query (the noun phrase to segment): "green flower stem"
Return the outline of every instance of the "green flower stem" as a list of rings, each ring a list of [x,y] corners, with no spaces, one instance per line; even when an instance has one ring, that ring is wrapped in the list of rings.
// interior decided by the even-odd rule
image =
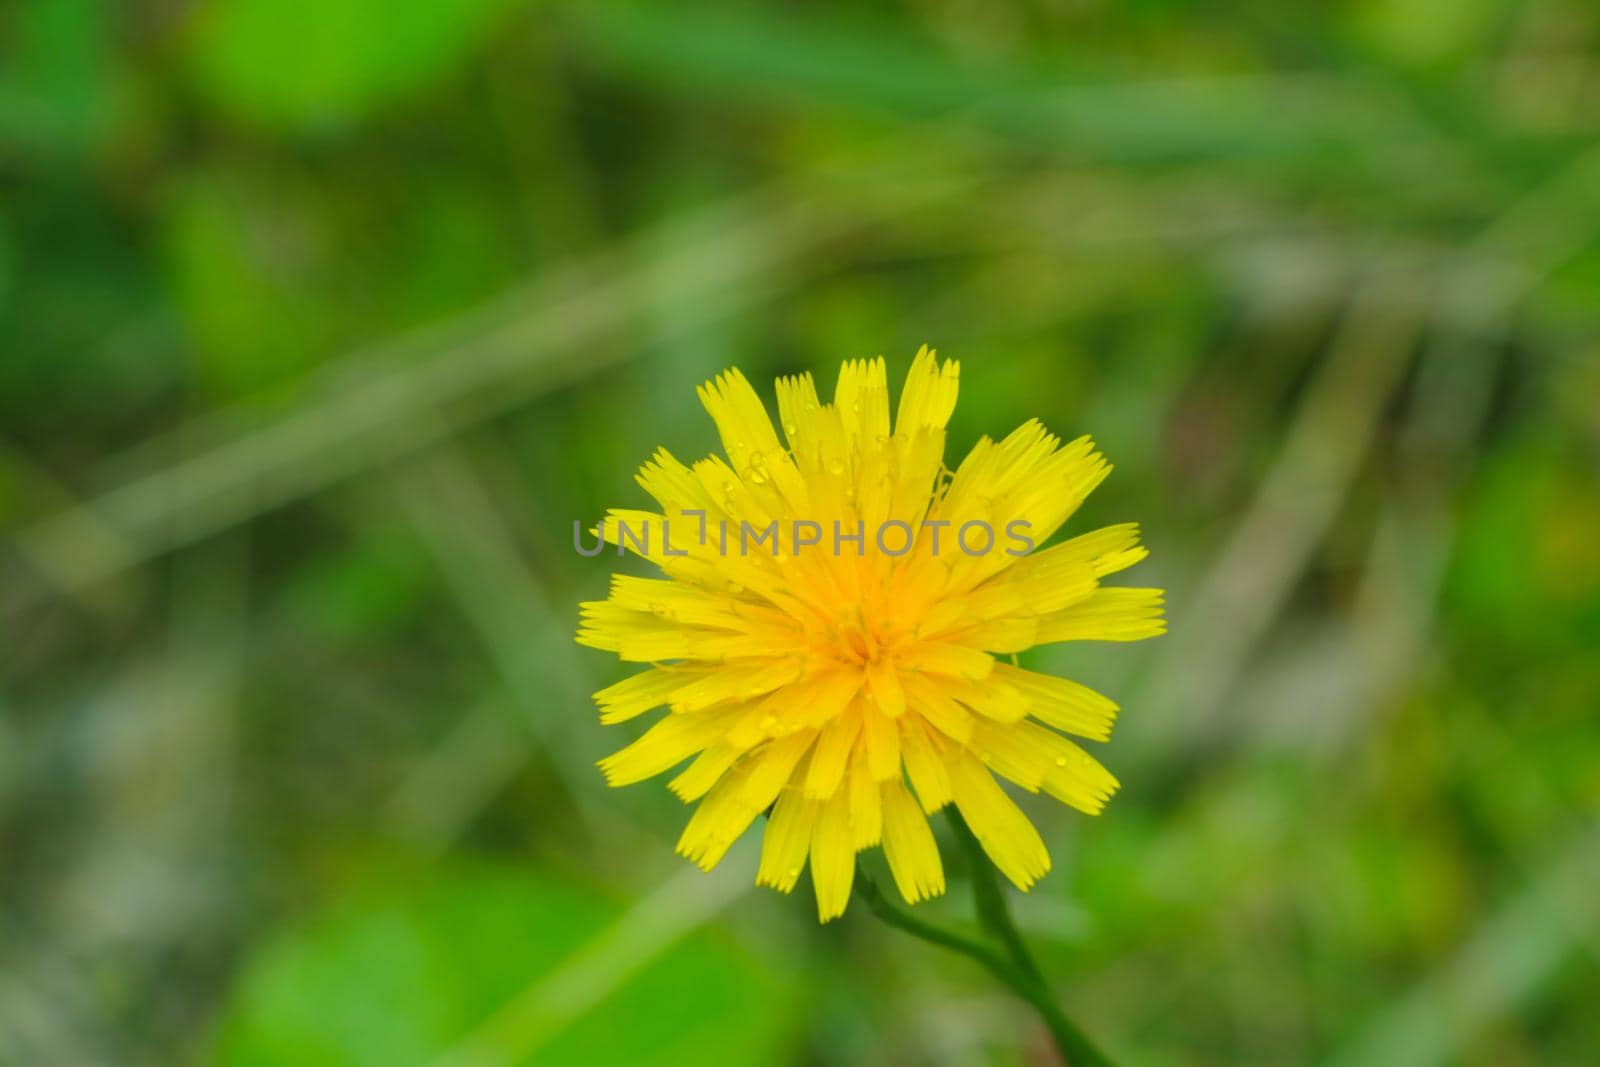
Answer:
[[[971,877],[975,908],[980,923],[990,934],[998,939],[1014,963],[1026,976],[1042,984],[1043,976],[1015,925],[994,867],[959,812],[952,805],[946,808],[948,820],[966,856]]]
[[[1009,986],[1014,987],[1021,978],[1003,955],[986,944],[934,926],[914,916],[891,903],[865,871],[858,869],[858,880],[861,892],[870,911],[888,925],[902,930],[920,939],[964,955],[978,962]]]
[[[1112,1062],[1058,1006],[1048,984],[1015,924],[996,870],[954,805],[946,808],[949,822],[967,854],[976,910],[981,924],[1002,943],[1018,971],[1033,985],[1032,994],[1023,994],[1042,1016],[1069,1067],[1113,1067]]]
[[[937,927],[908,913],[890,901],[866,873],[858,867],[860,893],[869,910],[883,922],[930,943],[954,951],[976,961],[1033,1008],[1041,1018],[1068,1067],[1114,1067],[1111,1060],[1061,1010],[1012,919],[997,874],[969,829],[952,807],[949,818],[967,853],[972,875],[975,905],[982,927],[999,941],[1003,951],[986,943]]]

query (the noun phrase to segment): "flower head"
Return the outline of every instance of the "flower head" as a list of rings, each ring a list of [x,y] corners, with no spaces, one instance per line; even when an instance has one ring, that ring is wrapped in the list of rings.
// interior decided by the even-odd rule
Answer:
[[[1104,741],[1118,709],[1109,699],[1075,682],[1018,667],[1014,654],[1038,645],[1071,640],[1136,640],[1164,632],[1161,590],[1103,586],[1101,579],[1144,558],[1134,523],[1107,527],[1040,549],[1112,469],[1086,436],[1065,445],[1032,420],[998,442],[983,437],[953,473],[943,466],[945,427],[956,402],[959,366],[922,349],[912,363],[893,422],[883,360],[844,363],[831,404],[821,402],[809,374],[776,382],[782,441],[755,391],[736,369],[699,389],[727,453],[686,465],[659,449],[636,479],[662,511],[610,510],[599,530],[606,540],[651,560],[665,578],[613,577],[609,599],[583,604],[579,642],[651,667],[595,694],[603,723],[625,722],[664,704],[668,711],[636,741],[600,763],[612,786],[638,782],[694,758],[668,786],[695,809],[677,846],[680,853],[709,870],[759,816],[768,811],[757,882],[788,892],[809,861],[821,920],[842,914],[850,894],[857,852],[881,844],[894,879],[908,903],[943,893],[945,875],[926,816],[953,802],[996,866],[1024,891],[1051,867],[1041,835],[993,776],[1097,814],[1117,787],[1117,779],[1065,734]]]

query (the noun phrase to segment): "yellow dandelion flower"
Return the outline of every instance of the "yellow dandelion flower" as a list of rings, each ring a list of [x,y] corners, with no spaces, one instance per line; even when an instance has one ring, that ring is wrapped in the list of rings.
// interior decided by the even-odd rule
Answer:
[[[912,363],[892,425],[884,361],[844,363],[831,403],[821,402],[809,374],[777,381],[781,442],[757,393],[734,369],[699,389],[726,451],[688,466],[659,449],[636,478],[661,511],[611,510],[594,533],[657,564],[664,579],[613,576],[609,598],[583,604],[578,642],[651,667],[595,694],[602,723],[624,722],[665,704],[667,712],[638,739],[599,764],[612,786],[635,783],[693,759],[668,785],[684,802],[697,804],[677,848],[708,871],[760,815],[769,812],[756,882],[788,892],[809,862],[821,921],[840,915],[849,901],[857,852],[881,844],[898,890],[910,904],[944,892],[943,866],[926,816],[953,802],[997,868],[1024,891],[1050,869],[1041,836],[994,775],[1088,813],[1099,813],[1119,783],[1068,735],[1104,741],[1118,709],[1111,700],[1077,683],[1015,666],[1010,655],[1052,641],[1141,639],[1164,632],[1162,590],[1103,586],[1100,580],[1143,559],[1136,524],[1113,525],[1040,549],[1112,469],[1086,436],[1065,445],[1032,420],[998,442],[983,438],[953,473],[943,467],[944,430],[956,402],[959,367],[923,348]]]

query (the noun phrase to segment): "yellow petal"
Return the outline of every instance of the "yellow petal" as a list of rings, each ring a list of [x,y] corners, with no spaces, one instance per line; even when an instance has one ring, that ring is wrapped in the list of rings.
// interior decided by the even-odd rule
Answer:
[[[914,358],[901,392],[895,423],[895,436],[908,440],[916,431],[928,428],[942,428],[947,424],[956,404],[959,379],[959,362],[947,361],[941,366],[937,361],[935,352],[924,344]]]
[[[1090,563],[1098,578],[1123,569],[1145,558],[1147,552],[1138,545],[1140,529],[1138,523],[1125,523],[1105,527],[1077,536],[1046,550]]]
[[[677,852],[708,871],[719,862],[733,843],[744,833],[760,810],[744,803],[741,793],[740,775],[734,774],[720,782],[699,804],[681,836],[677,846]]]
[[[724,446],[724,453],[735,470],[742,471],[749,465],[752,456],[775,456],[782,451],[765,408],[753,387],[737,368],[732,368],[697,389],[703,404],[715,423]]]
[[[714,713],[692,715],[668,714],[634,742],[598,763],[610,786],[619,786],[633,783],[663,772],[708,745],[720,735],[725,727],[725,719]]]
[[[897,659],[904,671],[917,671],[949,677],[977,680],[986,677],[993,668],[994,658],[979,650],[959,644],[937,641],[922,641]]]
[[[695,478],[690,468],[679,461],[666,448],[658,448],[650,460],[642,466],[635,479],[642,489],[654,498],[668,517],[686,510],[705,510],[711,518],[721,515],[717,503],[704,489],[703,485]]]
[[[1163,601],[1164,590],[1150,588],[1102,587],[1088,599],[1065,610],[1045,617],[1040,622],[1039,639],[1041,643],[1075,640],[1132,641],[1165,633]]]
[[[884,853],[900,893],[907,902],[913,904],[930,897],[941,895],[945,889],[945,879],[937,846],[927,821],[916,802],[899,781],[881,783],[882,828]]]
[[[910,674],[904,681],[910,702],[909,706],[922,719],[953,740],[964,743],[970,738],[973,727],[973,715],[949,694],[941,681]]]
[[[834,406],[838,411],[848,437],[854,447],[882,448],[880,442],[887,443],[890,426],[886,366],[880,357],[872,360],[848,361],[842,365],[835,391]]]
[[[849,800],[846,791],[840,790],[824,802],[813,827],[810,847],[812,878],[816,896],[819,920],[825,923],[842,914],[846,907],[853,882],[855,849],[853,844],[849,814]]]
[[[816,735],[816,731],[806,731],[775,739],[746,757],[747,769],[744,787],[746,802],[759,809],[765,809],[777,799],[781,790],[791,782],[798,764],[813,745]]]
[[[866,770],[875,781],[882,781],[899,776],[901,765],[899,733],[893,720],[869,708],[863,711],[862,744],[864,749]]]
[[[924,811],[931,813],[951,802],[951,788],[949,774],[939,750],[923,724],[909,717],[901,720],[901,748],[907,775]]]
[[[905,696],[894,663],[886,657],[870,663],[867,668],[866,677],[869,690],[877,706],[886,717],[895,718],[904,712],[906,705]]]
[[[814,799],[825,799],[835,795],[842,780],[854,744],[861,727],[862,718],[859,713],[851,712],[839,716],[822,729],[812,753],[805,785],[806,795]]]
[[[852,841],[853,848],[858,851],[880,843],[882,832],[882,815],[879,783],[867,772],[864,755],[859,745],[851,769],[848,774],[846,791],[849,798]]]
[[[806,374],[776,379],[775,386],[780,419],[786,440],[796,455],[807,453],[807,445],[814,443],[815,431],[811,421],[821,405],[812,375]]]
[[[1108,740],[1119,706],[1102,694],[1071,680],[1027,670],[1007,664],[996,664],[995,675],[1022,693],[1027,702],[1027,713],[1034,718],[1061,731],[1096,740]]]
[[[724,702],[753,700],[797,680],[805,667],[799,656],[756,657],[744,664],[730,664],[697,678],[692,678],[673,694],[671,702],[676,711],[696,711]]]
[[[701,678],[703,673],[657,667],[640,672],[593,694],[600,707],[600,721],[607,724],[622,722],[667,702],[675,691]]]
[[[668,788],[682,800],[687,803],[700,799],[718,783],[732,766],[744,750],[720,739],[704,749],[684,771],[668,783]]]
[[[1026,697],[1017,689],[1004,681],[991,676],[981,681],[973,682],[961,679],[949,679],[941,686],[944,692],[981,716],[1003,722],[1014,722],[1024,718],[1028,705]]]
[[[950,775],[953,797],[958,809],[991,860],[1019,888],[1026,891],[1051,868],[1050,857],[1036,829],[978,760],[968,752],[950,753],[945,762]]]
[[[763,836],[763,848],[756,883],[774,888],[786,893],[792,890],[806,864],[813,829],[821,806],[820,802],[808,799],[797,788],[781,792]]]
[[[1005,724],[979,722],[973,741],[981,759],[996,772],[1031,792],[1043,789],[1064,803],[1090,814],[1098,814],[1118,787],[1118,782],[1103,766],[1079,746],[1045,727],[1028,722]]]

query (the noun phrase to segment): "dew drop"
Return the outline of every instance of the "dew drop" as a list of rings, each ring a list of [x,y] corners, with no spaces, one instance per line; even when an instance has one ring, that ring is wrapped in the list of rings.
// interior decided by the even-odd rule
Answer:
[[[836,457],[828,460],[827,464],[827,468],[830,473],[836,475],[843,475],[845,468],[843,461]]]
[[[1059,767],[1066,767],[1069,761],[1066,756],[1062,755],[1056,757],[1055,764]]]

